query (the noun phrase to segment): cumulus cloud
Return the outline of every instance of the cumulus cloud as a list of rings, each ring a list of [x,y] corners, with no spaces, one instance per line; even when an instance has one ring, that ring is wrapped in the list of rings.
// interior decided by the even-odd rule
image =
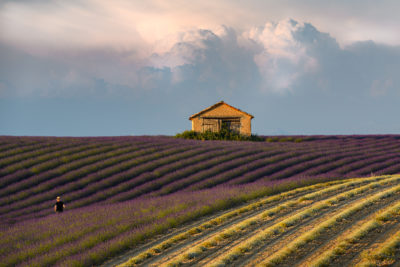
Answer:
[[[296,38],[296,33],[304,29],[304,24],[289,19],[275,23],[269,22],[261,27],[256,27],[244,33],[244,37],[260,46],[260,49],[254,54],[254,59],[263,78],[263,89],[271,90],[275,92],[283,92],[293,90],[292,85],[301,74],[316,70],[318,64],[316,59],[308,55],[305,44]]]
[[[192,29],[169,35],[143,52],[140,47],[118,48],[114,47],[76,48],[55,48],[43,47],[44,52],[26,51],[3,43],[0,47],[2,59],[0,67],[1,94],[58,96],[88,94],[113,94],[154,90],[172,93],[182,90],[202,91],[220,96],[259,93],[284,95],[315,91],[322,91],[332,95],[360,95],[374,97],[391,95],[395,94],[399,84],[400,54],[400,47],[377,44],[371,41],[354,43],[348,46],[340,47],[336,40],[327,33],[323,33],[309,23],[298,22],[290,18],[276,22],[268,22],[261,26],[253,27],[242,31],[226,26],[210,29]]]
[[[237,91],[249,91],[283,95],[289,94],[321,92],[326,95],[349,98],[386,96],[399,94],[396,90],[400,83],[400,47],[381,44],[371,41],[357,42],[347,46],[341,47],[335,39],[327,33],[322,32],[309,23],[298,22],[291,19],[287,19],[277,22],[269,22],[262,26],[252,28],[240,33],[229,27],[221,27],[216,30],[193,30],[181,33],[174,39],[175,43],[166,51],[153,54],[149,64],[158,71],[167,69],[171,76],[171,82],[178,84],[185,81],[189,81],[193,84],[209,81],[206,85],[218,88],[233,88]]]
[[[169,68],[173,74],[173,81],[178,82],[193,76],[184,76],[185,69],[197,67],[199,72],[197,77],[198,81],[207,80],[226,79],[226,87],[243,86],[238,80],[243,79],[247,82],[253,84],[249,79],[259,82],[256,86],[260,90],[282,93],[293,90],[293,83],[303,74],[315,71],[318,66],[317,60],[308,54],[305,43],[298,40],[296,34],[304,30],[305,25],[289,19],[276,23],[267,23],[261,27],[256,27],[239,34],[234,29],[224,26],[214,30],[193,30],[179,34],[171,48],[165,52],[153,54],[150,61],[153,68]],[[250,69],[254,74],[248,73]]]
[[[186,129],[186,120],[171,122],[171,118],[182,118],[222,99],[257,116],[255,131],[259,133],[292,134],[311,133],[373,133],[382,128],[386,132],[398,132],[398,123],[393,123],[393,119],[384,114],[398,114],[397,102],[400,96],[400,47],[382,44],[371,41],[356,42],[346,46],[340,45],[334,37],[309,23],[286,19],[239,30],[230,26],[192,28],[169,34],[145,47],[133,45],[125,47],[104,44],[100,46],[53,46],[44,42],[41,46],[32,48],[29,43],[11,44],[0,38],[0,100],[3,104],[3,113],[11,111],[15,100],[35,99],[52,102],[56,98],[68,101],[100,97],[95,113],[104,111],[104,103],[115,101],[116,110],[125,102],[124,118],[129,121],[133,114],[139,114],[147,109],[146,114],[158,122],[151,125],[164,125],[172,135],[178,129]],[[160,133],[160,129],[147,130],[140,125],[141,133]],[[61,107],[59,114],[68,113],[68,109]],[[82,106],[80,113],[86,111],[86,106]],[[149,106],[159,107],[148,111]],[[10,126],[14,120],[9,119]]]
[[[246,49],[239,44],[237,34],[235,30],[226,26],[222,26],[214,31],[202,29],[197,29],[178,34],[177,40],[170,49],[162,53],[154,53],[150,59],[150,66],[157,69],[163,69],[172,73],[171,82],[175,84],[182,82],[191,81],[198,84],[206,84],[214,89],[238,90],[250,85],[257,79],[257,67],[253,59],[253,52]]]

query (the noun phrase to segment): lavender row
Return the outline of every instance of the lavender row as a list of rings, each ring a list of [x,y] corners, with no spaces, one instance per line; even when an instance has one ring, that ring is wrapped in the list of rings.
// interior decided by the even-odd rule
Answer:
[[[93,202],[93,199],[87,198],[82,201],[75,202],[80,199],[79,195],[84,196],[88,195],[90,191],[85,188],[76,192],[72,192],[73,196],[67,195],[69,194],[64,194],[64,199],[68,200],[71,199],[71,206],[80,206],[86,204],[86,202]],[[17,211],[15,212],[20,212],[24,213],[33,212],[37,213],[41,210],[47,209],[47,214],[52,211],[47,208],[52,205],[51,204],[53,200],[50,200],[42,204],[41,207],[35,206],[28,207],[28,208]],[[154,176],[153,172],[144,172],[147,169],[145,169],[142,174],[136,178],[128,181],[130,183],[135,182],[136,184],[146,182],[147,178],[149,178],[148,174],[151,174],[152,178]],[[103,193],[103,190],[99,190],[101,191],[95,195],[94,198],[99,197],[104,198],[106,195],[106,193]],[[176,162],[179,158],[172,158],[171,156],[170,162]],[[91,183],[88,187],[96,188],[97,184]],[[142,167],[155,166],[154,162],[149,162],[148,166],[144,166]],[[122,177],[125,179],[129,178],[122,173]],[[186,155],[194,152],[189,151]],[[107,184],[108,177],[105,181],[105,184]],[[163,161],[167,161],[169,159],[163,159]],[[181,156],[185,156],[183,153]],[[133,169],[132,171],[138,171]],[[13,215],[12,213],[7,215]],[[115,176],[118,177],[118,175]]]
[[[252,198],[251,194],[259,195],[271,194],[294,186],[295,180],[291,180],[288,185],[279,182],[265,183],[261,186],[226,188],[222,187],[195,193],[185,193],[173,194],[165,197],[153,199],[139,199],[129,202],[105,206],[93,206],[65,213],[58,216],[51,216],[38,220],[33,220],[15,225],[3,234],[4,239],[0,243],[0,251],[11,252],[11,254],[3,253],[0,259],[7,266],[18,264],[23,264],[31,266],[40,266],[55,265],[70,266],[76,264],[87,266],[98,265],[105,261],[108,257],[116,255],[127,249],[138,245],[145,239],[164,232],[169,228],[217,210],[223,209]],[[259,190],[260,187],[275,188],[263,193]],[[28,241],[20,245],[15,242],[20,239]],[[57,246],[46,246],[51,239]],[[25,256],[27,251],[31,251],[29,257]],[[71,240],[62,238],[71,235]],[[42,236],[48,236],[44,240]]]
[[[334,160],[332,161],[328,161],[327,163],[316,166],[313,167],[306,170],[299,174],[299,175],[310,176],[314,176],[319,175],[330,172],[345,165],[350,164],[363,159],[367,158],[367,156],[363,153],[359,153],[357,154],[352,154],[343,156],[343,158]]]
[[[31,199],[37,199],[30,205],[37,203],[36,201],[47,199],[46,196],[51,192],[55,190],[59,192],[65,192],[61,189],[65,189],[72,185],[71,190],[79,188],[85,185],[84,181],[85,177],[92,176],[92,177],[100,172],[104,175],[108,175],[114,172],[118,172],[143,162],[148,162],[154,159],[154,154],[159,153],[159,149],[152,147],[145,149],[132,148],[119,156],[112,156],[106,159],[87,166],[82,167],[74,171],[64,173],[64,175],[58,176],[52,179],[43,179],[43,182],[39,186],[19,192],[21,194],[27,196],[21,200],[23,201],[13,201],[11,205],[4,208],[11,211],[14,206],[22,207],[20,206],[29,205]],[[0,213],[4,213],[2,206],[0,209]]]
[[[274,174],[272,173],[278,172],[284,169],[303,162],[305,161],[314,159],[320,157],[321,154],[316,152],[311,152],[309,153],[304,153],[299,155],[293,154],[288,157],[282,158],[273,158],[265,165],[260,168],[252,170],[232,179],[218,182],[217,184],[224,182],[231,185],[246,183],[250,183],[255,181],[264,176]],[[191,189],[198,189],[203,187],[200,183]]]
[[[50,143],[48,144],[28,143],[25,142],[21,143],[4,143],[0,148],[0,159],[1,159],[23,153],[26,151],[29,151],[34,150],[38,148],[47,146],[51,146],[54,144]]]
[[[54,165],[59,164],[53,169],[49,168],[46,172],[43,171],[39,174],[29,179],[28,178],[35,174],[30,170],[23,170],[7,176],[1,180],[9,181],[9,184],[14,183],[1,192],[0,196],[11,194],[11,193],[23,190],[34,185],[39,186],[41,181],[45,181],[54,177],[59,176],[73,170],[84,167],[86,165],[94,163],[101,160],[129,153],[143,149],[143,147],[134,147],[122,148],[115,145],[111,147],[97,148],[74,155],[68,158],[54,159],[50,165]],[[2,202],[0,198],[0,206]]]
[[[379,169],[379,173],[384,174],[393,174],[400,173],[400,163],[398,163],[393,165],[380,170]]]
[[[236,158],[218,165],[203,170],[199,172],[192,175],[188,176],[183,179],[174,181],[165,186],[158,191],[154,192],[153,194],[158,195],[164,195],[172,193],[180,190],[185,189],[191,185],[199,181],[205,180],[218,174],[228,172],[232,169],[234,169],[243,165],[256,161],[274,156],[283,158],[288,156],[292,152],[285,153],[281,153],[274,151],[263,151],[265,152],[251,153],[247,152],[248,156]]]
[[[35,144],[24,146],[17,146],[10,150],[2,151],[0,154],[0,167],[2,167],[14,162],[18,160],[18,157],[24,158],[27,154],[35,153],[35,151],[39,149],[50,148],[59,145],[66,145],[64,144],[58,144],[49,143],[45,144]]]
[[[308,176],[305,172],[310,169],[321,166],[321,164],[326,163],[335,162],[335,161],[343,158],[345,156],[341,155],[331,155],[329,156],[320,158],[310,162],[305,162],[302,164],[298,166],[293,166],[290,168],[283,170],[282,171],[268,176],[262,177],[263,180],[275,180],[288,178],[293,176],[300,175]],[[330,172],[334,172],[334,168],[333,170],[332,168]],[[327,173],[326,171],[325,174]]]
[[[207,149],[208,150],[201,149],[197,149],[181,155],[186,157],[184,160],[178,160],[174,159],[165,165],[161,165],[152,170],[146,170],[138,174],[138,170],[134,168],[121,173],[116,174],[97,183],[89,186],[82,190],[85,197],[79,199],[73,198],[72,207],[78,207],[88,205],[95,202],[99,202],[116,196],[130,189],[152,181],[157,179],[157,182],[162,178],[158,179],[160,177],[168,174],[175,173],[177,168],[184,168],[189,165],[192,166],[197,164],[207,159],[214,158],[224,152]],[[89,193],[90,188],[93,193]],[[187,156],[191,156],[188,159]]]
[[[383,155],[378,155],[366,158],[366,159],[354,162],[354,163],[343,166],[335,170],[338,174],[348,177],[346,176],[350,174],[351,173],[357,173],[357,170],[369,165],[377,162],[381,162],[386,160],[390,157],[385,154]]]
[[[140,165],[138,167],[142,171],[153,168],[160,163],[155,159],[160,159],[161,162],[164,157],[168,156],[189,150],[189,148],[172,148],[161,153],[153,153],[146,157],[136,159],[118,164],[81,178],[73,182],[69,182],[55,188],[39,195],[36,195],[19,202],[11,204],[4,209],[0,209],[0,213],[8,213],[13,214],[12,210],[16,210],[15,214],[23,214],[29,212],[36,212],[48,208],[54,200],[55,196],[62,194],[66,201],[70,200],[69,194],[76,194],[73,192],[82,192],[76,190],[81,190],[87,186],[113,174],[118,173],[140,164],[146,163],[144,166]],[[177,159],[169,159],[173,161]]]
[[[388,157],[379,162],[375,162],[364,167],[356,171],[359,176],[362,176],[371,174],[376,174],[380,172],[381,170],[386,168],[390,166],[394,166],[399,164],[400,162],[400,156],[398,155],[389,155]]]
[[[294,166],[292,167],[281,171],[272,175],[265,176],[260,178],[260,179],[265,180],[273,180],[284,179],[295,176],[312,177],[302,172],[319,165],[318,163],[318,159],[314,162],[304,162],[306,163],[299,165],[301,166]],[[326,176],[334,174],[334,176],[338,177],[337,172],[333,169],[328,172],[323,173],[318,175],[319,176],[323,175]],[[364,163],[357,161],[355,163],[351,164],[354,168],[358,166],[360,166]],[[333,161],[334,161],[336,157],[333,157],[329,159]]]
[[[327,159],[322,157],[318,158],[316,158],[313,160],[307,161],[297,165],[295,165],[280,171],[264,177],[260,177],[260,179],[267,180],[278,180],[287,178],[292,177],[299,176],[303,175],[301,173],[306,170],[313,167],[317,166],[322,162],[326,162],[326,160],[333,160],[341,158],[340,156],[332,156]]]
[[[387,154],[387,151],[392,151],[399,148],[399,144],[383,144],[379,149],[369,148],[370,149],[363,148],[358,151],[360,153],[347,155],[347,157],[340,161],[334,161],[325,165],[321,165],[310,169],[306,171],[306,175],[310,176],[319,174],[337,169],[354,162],[367,159],[371,157],[371,155],[377,156]]]
[[[60,165],[79,158],[80,157],[84,157],[85,153],[91,153],[91,149],[96,154],[96,150],[100,152],[98,148],[92,145],[88,146],[68,147],[63,146],[59,148],[55,151],[38,157],[34,157],[7,167],[3,172],[4,176],[0,178],[0,189],[11,184],[19,181],[28,177],[39,173],[56,167]],[[24,175],[20,177],[13,175],[14,173],[25,170],[31,174],[29,175]],[[12,175],[13,179],[8,178]]]
[[[119,239],[123,236],[129,236],[130,242],[124,245],[132,245],[141,240],[144,234],[149,235],[153,232],[160,232],[164,229],[184,221],[188,218],[198,216],[210,210],[203,207],[216,207],[216,203],[222,203],[218,200],[237,198],[238,191],[234,190],[225,192],[220,189],[215,192],[206,192],[195,194],[186,194],[172,195],[165,198],[150,200],[138,200],[128,203],[105,206],[94,206],[71,212],[67,212],[58,216],[52,216],[39,220],[33,220],[18,224],[3,234],[3,238],[0,242],[0,251],[4,251],[0,260],[7,265],[13,265],[24,262],[31,266],[35,263],[43,266],[47,263],[54,264],[74,255],[90,251],[103,243]],[[55,245],[48,246],[50,239]],[[21,245],[17,240],[26,240]]]
[[[36,194],[58,185],[62,185],[69,181],[75,180],[79,178],[107,167],[111,166],[116,163],[122,162],[126,160],[130,160],[136,157],[155,152],[158,151],[151,145],[146,147],[134,147],[122,148],[102,154],[96,155],[63,165],[55,169],[37,175],[13,185],[23,189],[18,191],[17,195],[12,195],[12,201],[16,201],[21,198],[17,196],[22,194],[25,197],[32,194]],[[6,197],[5,203],[8,203],[10,200]],[[4,203],[4,198],[0,199],[0,203]]]
[[[121,173],[117,173],[113,175],[105,177],[105,178],[95,183],[89,183],[83,188],[79,190],[71,192],[64,197],[71,201],[71,205],[73,208],[83,206],[97,202],[102,200],[105,196],[100,197],[96,193],[100,192],[105,193],[107,189],[115,185],[128,181],[136,180],[136,178],[145,173],[152,173],[155,177],[159,176],[155,173],[155,169],[173,164],[183,158],[191,157],[195,158],[197,155],[201,155],[206,152],[204,149],[193,149],[189,150],[185,150],[181,152],[168,155],[157,160],[152,161],[142,165],[134,167]],[[173,170],[169,168],[170,171]]]
[[[126,190],[115,196],[107,200],[111,202],[119,201],[123,201],[134,198],[138,197],[144,194],[151,193],[151,195],[155,195],[157,191],[167,187],[168,184],[172,184],[180,180],[180,179],[197,175],[202,175],[204,178],[205,170],[209,170],[209,172],[215,171],[215,166],[220,166],[224,162],[237,162],[237,160],[246,160],[260,153],[256,151],[250,150],[244,150],[231,153],[228,155],[224,155],[215,157],[207,161],[199,163],[195,168],[185,168],[181,170],[178,170],[160,178],[161,179],[147,181],[146,176],[140,179],[146,182],[138,185],[131,186],[129,191]]]
[[[317,175],[329,172],[348,164],[370,157],[371,154],[380,155],[386,154],[387,146],[377,150],[376,148],[367,149],[365,148],[357,150],[360,152],[354,154],[342,153],[341,155],[342,159],[336,158],[338,159],[331,159],[326,162],[326,164],[319,164],[313,167],[305,169],[305,171],[298,174],[309,176]]]
[[[264,175],[268,175],[302,162],[317,158],[321,155],[317,154],[311,153],[307,153],[302,155],[291,154],[285,157],[281,157],[273,158],[266,162],[260,162],[261,168],[254,168],[244,166],[236,170],[232,170],[228,173],[220,175],[193,185],[193,186],[188,188],[188,190],[197,190],[205,188],[209,188],[229,181],[230,183],[244,179],[248,182],[253,182],[259,177]]]
[[[0,167],[8,166],[1,171],[1,176],[10,173],[14,168],[15,163],[21,164],[19,165],[24,168],[29,167],[35,164],[35,162],[30,163],[29,160],[38,160],[38,162],[44,161],[48,158],[53,154],[59,153],[63,150],[70,148],[77,148],[85,145],[78,146],[74,144],[56,144],[58,145],[45,146],[41,146],[34,150],[25,153],[21,153],[8,157],[6,157],[0,160]]]
[[[145,137],[140,141],[149,143],[153,141],[164,144],[173,142],[180,145],[185,146],[196,144],[206,148],[210,148],[216,145],[222,145],[227,148],[231,148],[234,151],[245,148],[264,148],[273,151],[280,151],[285,150],[298,152],[299,154],[312,153],[319,151],[323,151],[337,155],[337,152],[349,153],[349,157],[364,150],[374,157],[386,150],[394,150],[399,148],[399,142],[394,142],[392,138],[367,138],[369,143],[360,139],[347,138],[343,139],[324,141],[317,140],[309,143],[292,144],[288,143],[276,144],[249,144],[245,143],[232,145],[227,142],[187,142],[164,137],[162,138],[155,138]],[[179,184],[184,177],[174,177],[172,173],[167,174],[168,178],[156,173],[143,174],[142,181],[150,178],[149,185],[137,184],[130,179],[126,178],[122,184],[138,187],[131,189],[127,187],[119,186],[120,190],[112,190],[117,197],[121,193],[129,191],[137,191],[133,195],[139,196],[144,193],[157,194],[159,188],[167,182],[165,191],[167,194],[170,189],[170,182],[175,181]],[[281,179],[300,174],[308,176],[307,172],[311,169],[320,167],[320,171],[315,173],[317,175],[324,174],[336,169],[335,173],[340,173],[343,166],[338,169],[334,166],[326,167],[332,164],[321,159],[318,166],[311,165],[307,165],[294,167],[295,166],[288,166],[289,170],[283,171],[276,176]],[[236,178],[231,170],[231,174],[226,173],[219,178],[216,183],[200,180],[198,184],[194,183],[188,184],[194,188],[203,188],[202,184],[206,184],[206,187],[229,181]],[[359,169],[366,168],[367,165],[363,165],[359,162],[349,161],[343,161],[347,164],[352,163],[352,168],[348,168],[348,171],[354,173]],[[26,190],[18,190],[14,191],[19,195],[18,199],[22,199],[28,196]],[[97,199],[113,198],[109,192],[104,194],[100,193],[95,193],[100,197]],[[115,187],[119,185],[113,184],[105,188],[106,182],[104,182],[104,186],[101,191],[105,191],[110,187]],[[132,143],[136,143],[138,139],[132,138],[123,138],[126,140],[132,139]],[[269,179],[265,176],[255,177],[251,178],[256,180],[260,178]],[[180,190],[186,186],[178,187],[171,191]],[[33,189],[34,195],[40,193],[40,190],[36,192],[37,189]],[[323,171],[321,167],[325,165],[327,170]],[[92,201],[90,197],[84,196],[85,199]],[[380,167],[386,169],[391,166],[385,166]],[[43,173],[31,177],[36,178]],[[32,178],[32,185],[36,184]],[[380,165],[376,163],[377,169]],[[123,140],[117,138],[114,140]],[[91,144],[96,142],[87,142]]]
[[[281,179],[290,177],[298,174],[308,169],[313,167],[318,166],[324,163],[329,163],[337,160],[347,155],[348,151],[344,153],[340,153],[340,155],[329,155],[329,154],[325,156],[321,155],[321,157],[313,162],[309,162],[308,160],[312,160],[316,157],[312,156],[308,158],[303,155],[304,161],[297,158],[293,160],[286,160],[286,162],[280,162],[278,166],[270,165],[258,169],[241,172],[237,170],[238,176],[245,173],[245,175],[241,176],[237,179],[234,179],[232,175],[228,175],[224,178],[225,177],[215,177],[210,180],[206,180],[194,185],[188,189],[195,190],[215,186],[221,183],[227,182],[230,184],[238,184],[252,182],[264,177],[268,175],[268,179]],[[281,172],[274,173],[279,170]]]

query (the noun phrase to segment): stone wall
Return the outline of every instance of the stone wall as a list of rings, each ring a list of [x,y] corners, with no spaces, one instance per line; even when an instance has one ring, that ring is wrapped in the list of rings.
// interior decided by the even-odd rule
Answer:
[[[241,126],[240,133],[244,135],[251,135],[251,116],[245,113],[235,109],[224,103],[219,105],[212,109],[200,114],[192,119],[192,130],[198,132],[203,132],[203,118],[218,118],[222,119],[227,118],[232,118],[236,117],[240,118]]]

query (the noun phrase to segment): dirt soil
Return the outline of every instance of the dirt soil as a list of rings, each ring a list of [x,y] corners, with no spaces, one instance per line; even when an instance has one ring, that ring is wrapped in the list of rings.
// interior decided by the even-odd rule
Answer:
[[[283,233],[274,236],[265,241],[262,245],[243,255],[232,264],[232,266],[254,266],[259,264],[265,259],[288,244],[295,239],[336,214],[352,203],[382,190],[389,188],[391,184],[381,187],[371,189],[326,209],[319,211],[315,216],[307,218],[289,228]],[[245,229],[233,237],[223,240],[213,247],[206,250],[198,257],[184,262],[183,266],[205,266],[215,262],[219,257],[237,245],[267,228],[307,208],[312,203],[323,200],[345,191],[355,188],[350,187],[345,189],[325,194],[312,201],[306,202],[284,210],[269,218],[261,220]],[[344,220],[340,221],[334,228],[330,228],[313,241],[309,243],[288,257],[279,266],[305,266],[316,256],[323,247],[327,247],[340,235],[351,228],[357,222],[364,220],[374,212],[390,204],[395,200],[400,199],[400,192],[390,197],[379,201]],[[217,235],[224,230],[247,219],[257,215],[270,208],[287,201],[299,198],[300,196],[314,192],[320,189],[300,193],[275,203],[270,203],[251,211],[244,213],[208,230],[206,230],[172,246],[161,253],[152,257],[140,264],[142,266],[160,266],[165,265],[171,260],[181,255],[193,247]],[[139,247],[135,248],[120,256],[106,262],[101,266],[114,266],[122,263],[156,245],[176,235],[240,207],[236,207],[226,211],[220,212],[176,229],[172,229],[168,233],[158,236]],[[346,257],[340,258],[334,265],[346,265],[354,261],[362,250],[366,249],[385,235],[390,234],[392,228],[396,228],[396,223],[386,225],[382,232],[373,233],[360,245],[351,249]],[[240,206],[250,205],[247,203]]]

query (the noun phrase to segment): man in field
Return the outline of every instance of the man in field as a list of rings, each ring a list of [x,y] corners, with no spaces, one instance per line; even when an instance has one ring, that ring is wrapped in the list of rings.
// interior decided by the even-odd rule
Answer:
[[[63,212],[63,211],[65,207],[65,205],[61,200],[59,196],[57,196],[56,203],[54,207],[54,209],[56,213]]]

